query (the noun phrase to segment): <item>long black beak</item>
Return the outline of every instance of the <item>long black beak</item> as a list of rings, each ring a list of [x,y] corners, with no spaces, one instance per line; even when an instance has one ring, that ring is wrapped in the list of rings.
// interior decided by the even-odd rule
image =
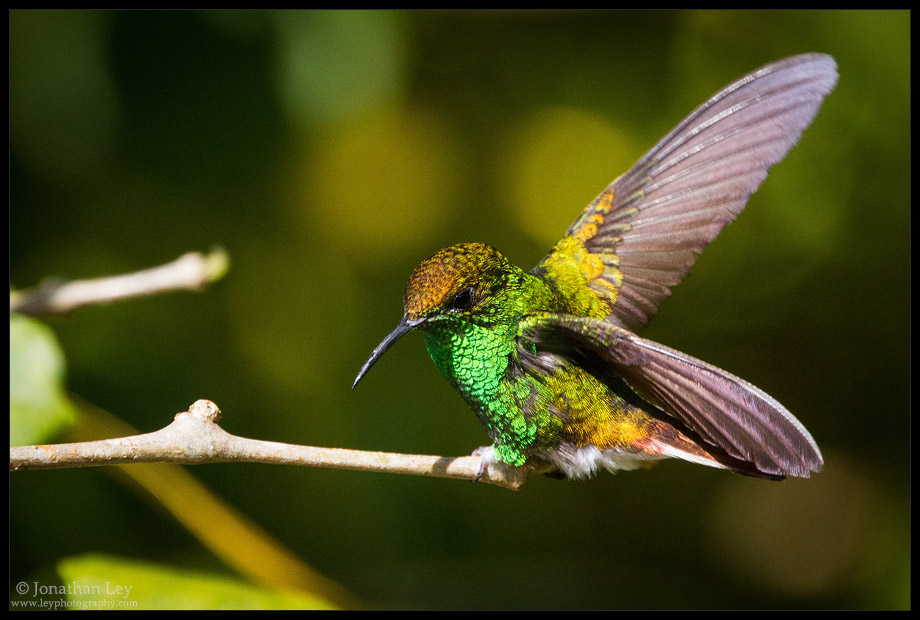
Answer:
[[[410,320],[403,318],[392,332],[386,336],[382,342],[375,348],[368,359],[361,368],[353,384],[352,391],[358,383],[372,366],[397,340],[417,326],[424,322],[425,319],[420,319]]]

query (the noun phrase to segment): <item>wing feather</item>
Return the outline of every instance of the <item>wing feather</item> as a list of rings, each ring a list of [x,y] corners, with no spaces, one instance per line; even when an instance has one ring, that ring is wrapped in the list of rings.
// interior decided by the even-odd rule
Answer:
[[[665,346],[640,337],[608,321],[590,318],[534,312],[525,319],[524,336],[537,343],[565,342],[564,350],[586,352],[599,357],[614,375],[620,377],[642,398],[695,433],[707,448],[714,448],[741,462],[750,464],[759,472],[773,476],[789,475],[807,477],[812,472],[821,470],[823,462],[819,448],[806,428],[780,403],[752,384],[712,365]]]
[[[825,96],[832,91],[838,79],[835,60],[823,54],[804,54],[770,64],[730,84],[701,105],[592,202],[552,252],[533,271],[537,274],[571,281],[564,269],[575,269],[603,303],[601,308],[608,316],[633,330],[646,325],[673,287],[688,274],[697,256],[744,208],[750,195],[762,184],[770,167],[784,157],[814,118]],[[585,253],[572,252],[571,238],[582,244]],[[604,265],[601,274],[588,255],[599,257]],[[607,282],[620,283],[614,287],[596,282],[602,276]]]

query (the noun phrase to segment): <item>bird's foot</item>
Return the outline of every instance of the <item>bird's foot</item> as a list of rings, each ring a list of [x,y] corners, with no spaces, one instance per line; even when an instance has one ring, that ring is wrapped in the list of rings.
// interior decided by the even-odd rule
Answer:
[[[480,456],[480,466],[477,474],[473,481],[474,482],[478,482],[482,477],[485,472],[486,468],[497,461],[494,452],[494,446],[491,445],[487,446],[482,446],[476,449],[472,452],[472,456]]]

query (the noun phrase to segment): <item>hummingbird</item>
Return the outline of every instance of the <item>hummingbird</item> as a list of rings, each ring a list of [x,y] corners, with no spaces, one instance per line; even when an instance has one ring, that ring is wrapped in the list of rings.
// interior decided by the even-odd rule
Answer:
[[[517,467],[539,460],[550,463],[561,478],[586,478],[601,468],[614,472],[645,467],[664,458],[673,458],[777,481],[787,476],[807,477],[823,468],[823,457],[812,435],[783,405],[751,383],[694,357],[637,335],[692,267],[697,255],[738,215],[765,178],[770,167],[784,157],[812,121],[839,78],[833,57],[806,53],[766,65],[728,85],[697,108],[588,205],[551,251],[529,272],[514,265],[496,249],[483,243],[462,243],[442,249],[419,264],[410,275],[404,294],[404,314],[394,330],[376,347],[356,377],[352,390],[382,354],[406,333],[419,329],[435,366],[477,415],[492,443],[473,452],[482,458],[482,469],[496,461]]]

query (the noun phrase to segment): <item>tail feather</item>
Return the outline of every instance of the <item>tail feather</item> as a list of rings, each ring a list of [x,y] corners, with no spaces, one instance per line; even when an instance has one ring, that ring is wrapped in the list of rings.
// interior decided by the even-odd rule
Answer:
[[[659,458],[676,458],[702,465],[723,469],[727,469],[740,474],[771,480],[783,480],[786,476],[761,472],[751,463],[737,459],[712,449],[706,450],[698,442],[694,441],[669,424],[659,421],[653,433],[642,442],[644,452],[655,455],[660,455]]]

